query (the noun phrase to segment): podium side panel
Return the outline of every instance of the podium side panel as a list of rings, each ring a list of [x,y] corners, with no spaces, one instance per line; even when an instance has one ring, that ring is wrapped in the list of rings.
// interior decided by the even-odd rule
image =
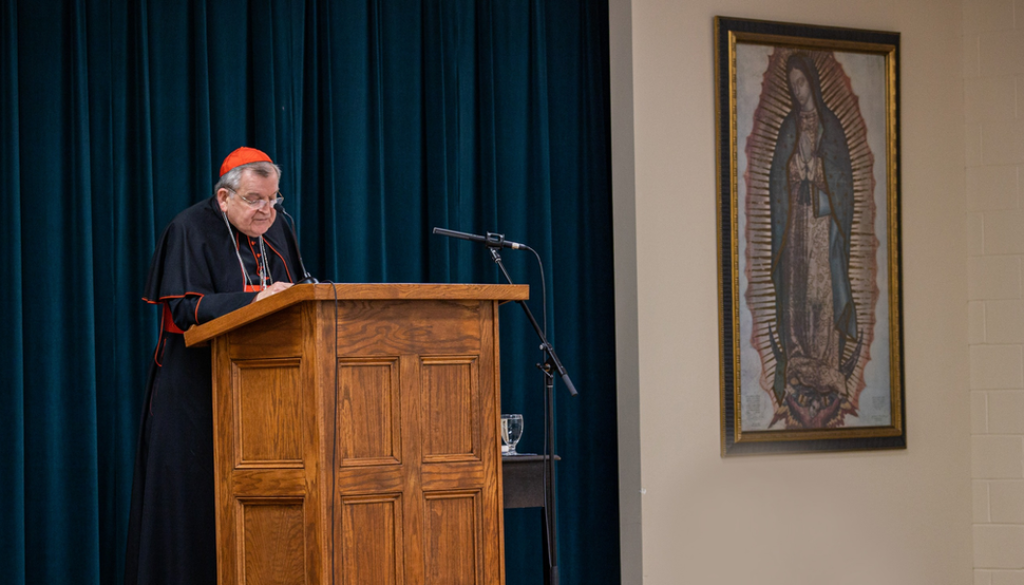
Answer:
[[[241,328],[225,336],[233,342],[228,345],[229,358],[236,360],[255,359],[269,357],[300,357],[303,353],[304,305],[298,305],[268,316],[257,322]]]
[[[218,578],[220,585],[317,585],[323,581],[318,574],[321,565],[320,500],[316,496],[316,473],[320,456],[317,394],[314,388],[316,361],[307,341],[314,330],[313,311],[302,304],[238,329],[214,340],[215,464],[217,471]]]
[[[505,579],[503,488],[502,484],[500,423],[501,413],[500,380],[499,313],[499,303],[495,301],[482,303],[480,331],[482,348],[480,361],[481,399],[479,418],[481,425],[482,461],[486,473],[482,492],[482,537],[486,540],[483,549],[484,583],[504,585]]]

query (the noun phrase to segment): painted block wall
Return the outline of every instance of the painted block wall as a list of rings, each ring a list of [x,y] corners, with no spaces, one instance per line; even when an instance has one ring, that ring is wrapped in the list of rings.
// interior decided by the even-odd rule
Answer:
[[[1021,204],[1021,180],[1024,167],[1024,3],[1011,0],[970,0],[963,3],[963,55],[968,271],[968,329],[971,412],[971,452],[974,584],[979,585],[1024,585],[1024,306],[1021,269],[1024,256],[1024,211]]]

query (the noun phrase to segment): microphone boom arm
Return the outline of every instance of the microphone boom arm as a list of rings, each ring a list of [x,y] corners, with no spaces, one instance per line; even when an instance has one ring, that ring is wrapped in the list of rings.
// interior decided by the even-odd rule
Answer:
[[[564,383],[571,396],[576,396],[578,393],[565,368],[562,364],[554,348],[547,339],[537,321],[525,301],[516,301],[522,307],[541,342],[540,349],[546,353],[552,365]],[[489,249],[493,260],[498,266],[500,270],[509,284],[514,284],[509,274],[504,266],[498,251],[499,246],[491,246]],[[488,236],[493,235],[488,232]],[[520,246],[524,248],[527,246]]]

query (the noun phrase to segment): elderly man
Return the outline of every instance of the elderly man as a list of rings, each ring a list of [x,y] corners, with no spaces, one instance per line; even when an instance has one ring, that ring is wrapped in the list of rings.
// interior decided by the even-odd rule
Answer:
[[[274,206],[283,200],[278,187],[281,171],[264,152],[243,146],[230,154],[222,164],[213,197],[185,209],[168,226],[155,250],[143,300],[162,306],[161,330],[151,367],[135,467],[126,559],[126,585],[216,584],[216,555],[212,424],[211,359],[209,348],[185,348],[182,331],[289,288],[300,264],[298,253]]]

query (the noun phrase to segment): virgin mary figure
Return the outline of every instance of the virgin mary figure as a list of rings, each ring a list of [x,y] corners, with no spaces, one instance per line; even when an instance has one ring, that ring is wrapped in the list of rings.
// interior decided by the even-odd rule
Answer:
[[[772,389],[781,412],[788,416],[790,426],[820,428],[837,424],[842,399],[859,350],[857,317],[849,275],[851,234],[854,212],[853,175],[848,143],[839,119],[824,103],[817,67],[811,57],[798,51],[788,58],[785,69],[792,107],[781,123],[770,167],[769,186],[771,228],[771,279],[775,294],[775,332],[768,331],[776,364]],[[844,350],[853,353],[844,359]]]

